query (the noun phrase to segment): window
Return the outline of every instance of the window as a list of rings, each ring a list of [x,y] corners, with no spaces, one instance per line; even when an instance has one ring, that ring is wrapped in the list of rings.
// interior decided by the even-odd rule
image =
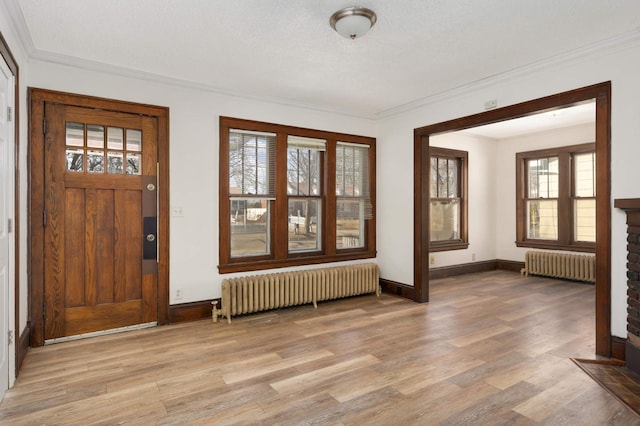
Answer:
[[[219,188],[220,234],[220,248],[219,271],[224,273],[375,257],[375,221],[374,216],[375,194],[375,138],[370,138],[225,117],[220,117],[220,184]]]
[[[337,202],[336,223],[337,227],[336,240],[336,247],[340,249],[364,247],[365,243],[364,222],[372,218],[372,209],[369,191],[369,157],[368,146],[342,142],[338,142],[336,150],[336,190]]]
[[[595,144],[592,143],[516,154],[517,168],[517,245],[521,247],[546,248],[565,250],[594,252],[595,248],[595,209],[596,201],[595,184]]]
[[[430,251],[441,251],[468,248],[467,217],[467,199],[466,190],[468,152],[435,147],[430,147],[430,211]]]

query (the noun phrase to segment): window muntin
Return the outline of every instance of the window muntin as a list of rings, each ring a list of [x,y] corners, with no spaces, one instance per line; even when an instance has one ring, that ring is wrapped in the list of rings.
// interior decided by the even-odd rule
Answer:
[[[466,215],[467,204],[466,199],[467,160],[468,156],[467,152],[463,151],[434,147],[430,147],[430,174],[429,178],[430,184],[430,251],[462,249],[468,247]]]
[[[219,248],[219,269],[221,273],[246,271],[375,257],[375,139],[371,138],[225,117],[220,117]],[[352,148],[347,156],[352,166],[342,163],[340,186],[345,195],[337,196],[336,166],[339,146]],[[266,153],[260,139],[267,136],[272,140]],[[339,233],[347,236],[338,238]]]
[[[589,252],[595,250],[595,207],[596,203],[595,184],[595,144],[584,144],[520,153],[516,154],[518,175],[517,176],[517,245],[521,247],[546,248]]]

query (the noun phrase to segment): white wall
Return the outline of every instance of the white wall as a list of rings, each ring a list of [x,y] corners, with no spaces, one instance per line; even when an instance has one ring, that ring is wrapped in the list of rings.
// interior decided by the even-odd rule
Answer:
[[[500,226],[496,235],[497,251],[497,258],[503,260],[524,261],[525,252],[530,249],[516,247],[516,207],[515,194],[516,190],[515,179],[515,157],[516,153],[548,148],[595,142],[595,122],[587,124],[511,138],[497,140],[496,170],[495,168],[497,194],[496,203],[498,207],[495,219]]]
[[[450,251],[434,252],[430,254],[430,267],[439,267],[472,262],[475,254],[475,261],[491,260],[496,259],[496,222],[495,218],[497,213],[495,175],[497,142],[491,139],[467,134],[460,132],[453,132],[430,137],[430,146],[468,151],[468,231],[469,245],[467,249]]]
[[[486,100],[497,99],[499,107],[526,101],[606,81],[612,81],[612,165],[611,170],[612,199],[621,198],[640,197],[640,167],[636,166],[640,154],[640,77],[640,40],[637,36],[574,57],[570,60],[555,60],[484,81],[476,85],[450,92],[411,110],[380,120],[378,132],[378,217],[381,224],[378,231],[378,260],[383,278],[413,285],[413,195],[411,190],[398,191],[396,182],[413,182],[413,129],[420,127],[481,112]],[[626,337],[626,229],[624,212],[612,209],[612,335]]]
[[[223,277],[218,274],[218,175],[219,115],[367,136],[375,136],[374,121],[364,119],[219,94],[209,91],[199,90],[58,65],[33,59],[29,65],[28,86],[170,107],[170,202],[172,207],[182,207],[183,217],[172,217],[170,221],[170,304],[176,304],[221,297],[220,284]],[[175,295],[177,288],[182,290],[183,298],[178,300]]]

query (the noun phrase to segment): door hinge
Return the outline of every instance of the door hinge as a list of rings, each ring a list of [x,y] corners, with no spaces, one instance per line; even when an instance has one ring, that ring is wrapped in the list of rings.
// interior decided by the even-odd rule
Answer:
[[[47,223],[47,219],[46,210],[43,210],[43,226],[46,227]]]
[[[47,120],[45,119],[43,119],[43,135],[46,135],[46,126]]]
[[[7,229],[8,234],[13,232],[13,221],[10,217],[8,220]]]
[[[13,330],[9,330],[8,333],[8,343],[10,346],[13,342],[13,338],[14,338],[13,334]]]
[[[7,121],[9,122],[13,121],[13,108],[10,106],[8,106],[7,109]]]

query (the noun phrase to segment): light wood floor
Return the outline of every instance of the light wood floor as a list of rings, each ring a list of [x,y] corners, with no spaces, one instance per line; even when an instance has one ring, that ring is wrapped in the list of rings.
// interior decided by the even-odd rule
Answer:
[[[232,324],[201,321],[53,345],[30,350],[14,388],[8,391],[0,407],[0,423],[15,424],[291,424],[373,424],[377,425],[438,424],[467,424],[638,425],[640,420],[583,373],[568,357],[594,358],[594,288],[589,285],[533,277],[521,278],[516,272],[498,271],[432,281],[431,303],[422,305],[389,295],[360,297],[320,304],[316,311],[311,305],[232,319]]]

